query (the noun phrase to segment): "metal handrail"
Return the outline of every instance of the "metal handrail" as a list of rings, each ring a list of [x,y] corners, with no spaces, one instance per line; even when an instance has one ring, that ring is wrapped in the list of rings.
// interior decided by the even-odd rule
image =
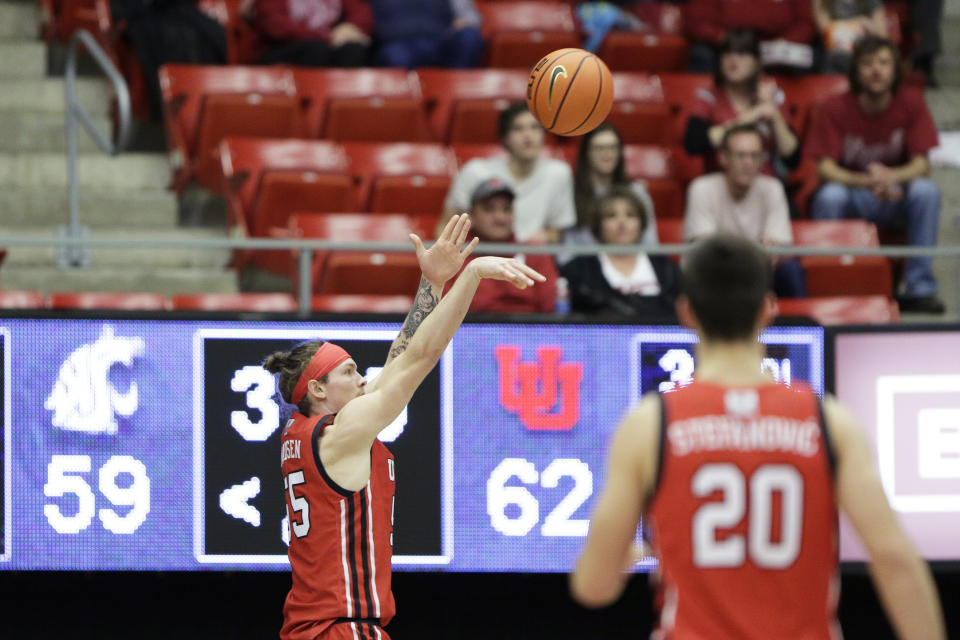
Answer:
[[[81,29],[74,32],[68,44],[65,74],[65,121],[67,140],[67,180],[69,219],[67,226],[59,228],[62,240],[78,239],[87,235],[89,230],[81,225],[79,219],[79,200],[76,170],[78,147],[77,120],[81,124],[100,149],[109,155],[116,155],[129,145],[131,116],[130,96],[126,82],[109,57],[90,32]],[[97,129],[89,115],[79,102],[76,86],[78,51],[81,43],[113,84],[117,100],[119,120],[116,143],[112,142]],[[59,266],[84,266],[89,264],[89,253],[85,251],[86,245],[68,243],[60,244]]]
[[[0,247],[44,247],[77,248],[208,249],[288,250],[298,252],[298,297],[301,313],[309,313],[313,283],[311,269],[312,251],[414,252],[414,247],[408,242],[378,242],[346,241],[300,238],[167,238],[149,236],[118,238],[84,236],[80,237],[57,237],[34,235],[0,235]],[[649,255],[685,254],[694,244],[624,245],[570,245],[562,244],[524,245],[484,242],[477,246],[475,253],[510,255],[518,253],[563,255],[634,254],[640,249]],[[905,257],[919,256],[960,258],[960,245],[935,247],[897,246],[872,247],[774,246],[764,247],[771,255],[822,256],[827,255]]]

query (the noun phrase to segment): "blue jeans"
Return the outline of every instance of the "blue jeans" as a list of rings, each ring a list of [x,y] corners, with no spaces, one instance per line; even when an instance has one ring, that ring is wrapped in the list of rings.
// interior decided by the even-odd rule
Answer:
[[[429,66],[453,68],[471,68],[477,66],[485,45],[479,30],[474,27],[467,27],[448,32],[441,37],[422,37],[382,42],[375,55],[376,66],[400,67],[410,69],[417,67]]]
[[[848,187],[838,183],[830,182],[823,185],[814,197],[812,205],[812,218],[825,220],[849,218],[861,218],[883,227],[906,228],[908,244],[912,246],[936,246],[941,204],[940,189],[931,179],[918,178],[904,184],[904,196],[896,202],[881,202],[869,189]],[[938,288],[931,269],[931,257],[914,257],[907,259],[903,276],[905,296],[933,296]]]

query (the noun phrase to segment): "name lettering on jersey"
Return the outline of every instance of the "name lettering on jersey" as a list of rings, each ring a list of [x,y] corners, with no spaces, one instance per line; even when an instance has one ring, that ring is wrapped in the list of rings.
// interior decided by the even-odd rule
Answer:
[[[395,481],[395,466],[394,459],[388,457],[387,461],[388,467],[388,475],[390,481]]]
[[[816,455],[820,448],[820,428],[817,420],[809,419],[804,421],[777,416],[760,416],[752,418],[744,418],[727,415],[709,415],[674,422],[667,428],[667,436],[676,456],[682,456],[698,452],[726,449],[744,452],[759,451],[780,451],[810,457]]]
[[[299,459],[301,454],[301,440],[288,440],[290,441],[283,442],[281,446],[281,465],[288,460],[296,458]]]

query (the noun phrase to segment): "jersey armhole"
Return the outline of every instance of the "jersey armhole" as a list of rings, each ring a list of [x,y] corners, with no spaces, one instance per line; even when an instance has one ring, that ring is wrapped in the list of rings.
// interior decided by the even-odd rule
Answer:
[[[831,477],[836,481],[837,469],[837,464],[835,452],[830,435],[822,400],[818,398],[817,403],[819,418],[819,423],[821,431],[821,438],[824,444],[824,450],[831,473]]]
[[[647,512],[659,493],[665,457],[666,423],[667,425],[666,412],[666,403],[663,394],[657,393],[660,405],[660,417],[658,431],[658,437],[656,467],[654,471],[654,480],[647,498],[646,505]]]
[[[320,419],[315,426],[311,435],[311,447],[313,451],[314,462],[322,478],[332,490],[345,497],[350,497],[356,492],[345,489],[336,483],[328,474],[322,463],[320,456],[320,452],[319,441],[324,429],[332,423],[336,414],[328,414]]]

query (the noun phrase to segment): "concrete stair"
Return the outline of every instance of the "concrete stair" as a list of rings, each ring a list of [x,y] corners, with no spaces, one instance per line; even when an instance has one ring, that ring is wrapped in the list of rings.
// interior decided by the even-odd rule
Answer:
[[[67,147],[67,139],[65,129],[65,114],[45,113],[35,113],[24,111],[0,111],[0,118],[3,122],[5,133],[0,139],[0,152],[41,151],[58,151],[65,154]],[[98,149],[96,143],[81,127],[78,131],[78,151],[83,152],[92,152]],[[110,140],[112,124],[106,115],[92,118],[95,127]]]
[[[86,188],[79,191],[79,203],[80,221],[94,230],[122,228],[144,231],[175,228],[178,220],[176,197],[168,191],[156,189],[120,192],[113,190]],[[30,187],[0,187],[0,224],[16,229],[22,226],[48,226],[52,228],[66,223],[68,219],[67,195],[65,186],[54,188]]]
[[[32,39],[37,37],[39,18],[35,2],[7,2],[0,5],[0,39]]]
[[[41,41],[0,39],[0,82],[7,78],[28,78],[37,79],[43,76],[46,70],[46,45]]]

